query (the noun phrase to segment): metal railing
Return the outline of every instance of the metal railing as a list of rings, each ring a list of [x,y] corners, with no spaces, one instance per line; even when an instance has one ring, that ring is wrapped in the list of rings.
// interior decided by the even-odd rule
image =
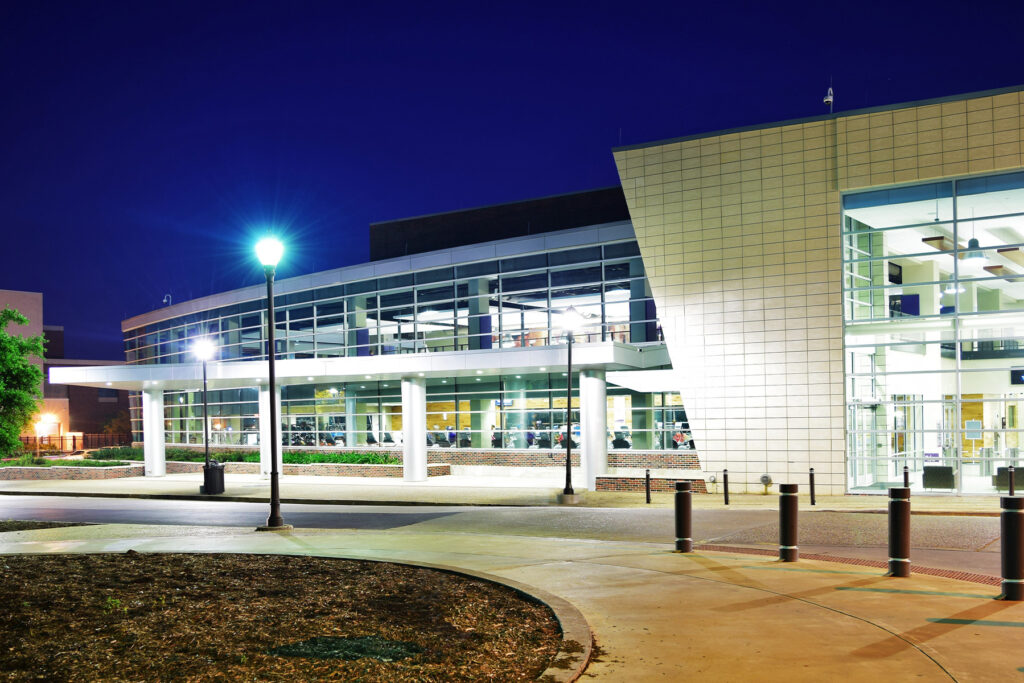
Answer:
[[[56,436],[21,436],[20,440],[26,451],[38,450],[66,452],[89,449],[129,445],[133,442],[131,434],[71,434]]]

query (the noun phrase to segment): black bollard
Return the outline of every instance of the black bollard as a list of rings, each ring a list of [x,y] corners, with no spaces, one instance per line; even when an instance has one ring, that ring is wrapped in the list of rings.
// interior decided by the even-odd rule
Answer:
[[[724,503],[727,507],[729,504],[728,476],[728,470],[723,468],[723,483]]]
[[[647,469],[645,475],[645,483],[646,503],[649,504],[651,503],[651,482],[650,471],[651,470]]]
[[[910,488],[909,473],[909,467],[905,465],[903,469],[903,484],[904,488]]]
[[[799,559],[798,538],[798,484],[779,484],[780,495],[779,508],[780,514],[779,519],[780,533],[779,556],[782,562],[794,562]]]
[[[1009,486],[1008,495],[1012,497],[1015,495],[1015,469],[1013,465],[1008,466],[1008,488]]]
[[[889,526],[889,576],[898,577],[910,577],[910,522],[911,518],[910,495],[910,487],[897,488],[889,488],[888,522]]]
[[[816,505],[815,486],[815,477],[814,468],[810,468],[809,476],[810,498],[810,503],[812,506]]]
[[[1002,593],[998,599],[1013,601],[1024,601],[1024,498],[1012,497],[1001,497],[1001,555]]]
[[[676,538],[675,545],[676,551],[685,553],[692,552],[692,483],[688,481],[677,481],[675,497],[675,532]]]

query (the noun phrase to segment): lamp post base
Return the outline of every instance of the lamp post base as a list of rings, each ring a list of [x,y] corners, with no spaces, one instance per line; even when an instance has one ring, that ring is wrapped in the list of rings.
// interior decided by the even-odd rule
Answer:
[[[289,531],[293,529],[293,526],[289,524],[282,524],[278,526],[269,526],[263,525],[256,527],[256,531],[270,531],[274,532],[279,531]]]
[[[558,500],[559,504],[574,505],[582,503],[583,499],[582,495],[573,493],[573,494],[558,493]]]

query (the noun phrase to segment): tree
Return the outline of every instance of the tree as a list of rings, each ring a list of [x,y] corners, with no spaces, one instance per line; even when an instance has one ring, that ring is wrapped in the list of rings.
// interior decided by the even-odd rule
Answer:
[[[27,325],[30,321],[17,310],[5,307],[0,314],[0,453],[8,454],[20,449],[19,436],[42,405],[42,369],[31,361],[31,356],[42,360],[44,356],[44,340],[42,336],[22,337],[11,334],[7,329],[10,324]]]
[[[130,434],[132,429],[129,411],[121,410],[110,418],[103,426],[103,432],[107,434],[121,435]]]

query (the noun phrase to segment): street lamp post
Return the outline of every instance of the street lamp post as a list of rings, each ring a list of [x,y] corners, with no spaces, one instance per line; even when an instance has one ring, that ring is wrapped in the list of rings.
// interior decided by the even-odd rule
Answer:
[[[204,475],[204,484],[200,492],[209,495],[223,493],[224,489],[223,474],[223,466],[219,463],[211,463],[209,444],[208,393],[207,372],[207,362],[214,354],[216,350],[215,344],[208,338],[200,338],[193,344],[193,354],[202,361],[203,381],[203,389],[202,393],[203,403],[204,449],[205,454]]]
[[[568,306],[563,315],[563,325],[568,339],[567,354],[567,388],[566,435],[566,455],[565,472],[566,480],[563,493],[566,497],[574,495],[571,470],[572,466],[572,379],[573,375],[572,362],[572,351],[575,332],[582,323],[582,317],[573,306]]]
[[[276,357],[274,291],[273,284],[276,266],[283,254],[284,248],[281,242],[271,236],[260,240],[256,246],[256,253],[265,271],[267,291],[267,316],[269,376],[269,402],[271,470],[270,512],[266,526],[259,529],[270,530],[280,530],[291,529],[290,525],[284,524],[280,509],[279,475],[278,466],[278,452],[280,448],[278,437],[278,421],[276,399],[275,355]]]

